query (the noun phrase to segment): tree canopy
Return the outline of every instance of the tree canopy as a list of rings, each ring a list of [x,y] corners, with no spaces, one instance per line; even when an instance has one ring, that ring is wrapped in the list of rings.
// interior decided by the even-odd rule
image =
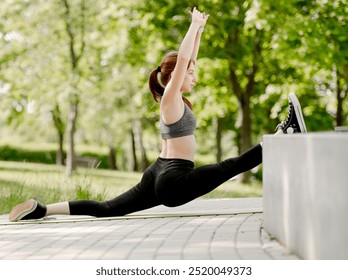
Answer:
[[[348,6],[346,0],[290,0],[233,0],[176,1],[170,0],[147,1],[77,0],[27,0],[2,0],[0,6],[0,132],[15,135],[25,141],[37,141],[56,142],[60,134],[60,143],[84,143],[110,147],[122,154],[130,162],[138,161],[137,154],[144,162],[147,151],[157,152],[159,148],[158,107],[151,98],[147,84],[149,72],[157,66],[165,52],[178,48],[190,22],[188,10],[194,5],[211,15],[203,34],[197,67],[199,83],[194,91],[188,98],[193,102],[199,125],[198,130],[199,153],[203,154],[214,151],[218,159],[244,150],[260,140],[263,134],[272,133],[277,123],[286,116],[287,96],[293,90],[301,100],[308,131],[325,131],[348,124],[348,34],[347,30]]]

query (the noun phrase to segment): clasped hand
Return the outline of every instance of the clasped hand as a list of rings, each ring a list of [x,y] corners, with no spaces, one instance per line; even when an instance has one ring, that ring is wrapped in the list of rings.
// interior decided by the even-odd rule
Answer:
[[[209,14],[205,14],[203,11],[203,13],[197,10],[196,7],[194,7],[192,13],[190,10],[190,12],[192,19],[192,23],[194,23],[196,24],[200,27],[204,27],[209,17]]]

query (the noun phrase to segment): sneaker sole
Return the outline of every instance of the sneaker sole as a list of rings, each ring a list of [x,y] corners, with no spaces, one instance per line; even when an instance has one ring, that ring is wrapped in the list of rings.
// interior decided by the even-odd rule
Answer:
[[[294,92],[289,94],[289,99],[292,104],[293,104],[295,113],[296,116],[300,127],[300,129],[302,133],[306,133],[307,131],[305,123],[302,112],[301,106],[299,101]]]
[[[9,219],[11,222],[15,222],[20,220],[25,216],[31,213],[35,210],[37,206],[37,202],[35,200],[31,199],[27,201],[14,207],[10,214],[9,215]]]

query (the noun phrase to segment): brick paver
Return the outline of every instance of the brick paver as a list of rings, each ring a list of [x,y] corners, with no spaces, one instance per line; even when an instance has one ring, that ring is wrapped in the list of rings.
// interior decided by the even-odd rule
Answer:
[[[244,198],[242,199],[199,199],[182,206],[174,208],[169,208],[161,206],[135,213],[126,217],[104,218],[97,219],[92,217],[60,216],[48,220],[19,223],[9,223],[6,215],[0,216],[0,259],[12,260],[19,259],[53,259],[66,260],[79,259],[83,260],[132,259],[140,260],[153,259],[221,259],[245,259],[249,260],[260,259],[297,259],[295,255],[288,254],[282,246],[275,240],[271,239],[262,227],[262,198]]]

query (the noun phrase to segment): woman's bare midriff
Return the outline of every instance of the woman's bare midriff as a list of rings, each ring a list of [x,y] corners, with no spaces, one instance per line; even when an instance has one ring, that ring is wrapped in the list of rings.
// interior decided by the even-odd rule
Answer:
[[[177,138],[167,139],[162,139],[162,150],[160,156],[160,157],[165,158],[176,158],[194,161],[194,159],[196,144],[194,135],[188,135],[190,136],[185,136]]]

